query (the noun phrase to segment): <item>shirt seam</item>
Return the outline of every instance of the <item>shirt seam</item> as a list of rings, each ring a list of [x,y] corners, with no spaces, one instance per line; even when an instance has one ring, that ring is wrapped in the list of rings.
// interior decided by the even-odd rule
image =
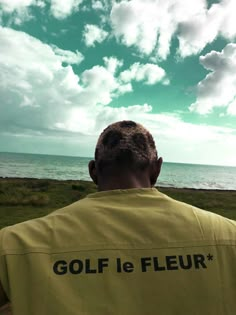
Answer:
[[[136,247],[117,247],[101,248],[103,247],[97,248],[88,248],[65,250],[51,250],[45,251],[35,250],[30,251],[30,250],[20,253],[12,253],[10,252],[15,250],[9,250],[9,252],[4,254],[3,255],[3,256],[8,255],[19,255],[38,254],[42,254],[49,255],[61,253],[83,252],[95,251],[99,251],[120,250],[153,250],[157,249],[157,250],[178,249],[197,248],[212,247],[216,247],[216,248],[220,247],[224,247],[228,246],[233,247],[231,246],[236,247],[236,244],[204,244],[206,245],[176,246],[172,246],[166,247],[168,246],[162,247],[154,247],[156,246],[146,248],[144,247],[140,248]]]

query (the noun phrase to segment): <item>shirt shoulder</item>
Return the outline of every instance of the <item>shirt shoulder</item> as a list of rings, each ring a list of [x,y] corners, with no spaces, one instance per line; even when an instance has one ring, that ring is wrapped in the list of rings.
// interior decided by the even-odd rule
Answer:
[[[236,221],[233,220],[222,216],[212,212],[199,209],[195,207],[192,207],[194,213],[196,217],[196,219],[201,227],[203,233],[205,233],[205,231],[209,230],[216,240],[230,240],[234,241],[236,246]]]
[[[20,251],[24,250],[30,250],[34,249],[40,251],[49,251],[51,246],[50,241],[53,236],[53,231],[61,225],[65,225],[69,221],[73,221],[74,212],[79,210],[86,209],[87,201],[83,199],[60,209],[58,209],[45,216],[38,218],[33,219],[26,221],[10,226],[4,228],[0,230],[0,255],[5,254],[22,252]],[[69,222],[67,225],[70,226]]]
[[[183,202],[177,201],[167,196],[166,200],[169,199],[173,207],[175,207],[175,211],[179,211],[181,214],[181,216],[185,216],[189,218],[193,218],[195,222],[198,226],[204,239],[212,239],[218,241],[223,240],[228,241],[226,240],[233,241],[236,245],[236,221],[233,220],[220,215],[191,205]],[[191,229],[191,223],[190,226]]]

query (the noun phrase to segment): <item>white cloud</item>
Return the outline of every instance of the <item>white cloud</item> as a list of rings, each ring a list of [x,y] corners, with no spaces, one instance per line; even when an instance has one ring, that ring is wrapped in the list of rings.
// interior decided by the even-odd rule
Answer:
[[[58,0],[51,0],[51,8],[50,8],[52,13],[55,18],[61,19],[65,18],[70,15],[74,12],[79,10],[79,5],[84,1],[82,0],[68,0],[64,1]]]
[[[41,8],[45,8],[47,0],[0,0],[0,8],[3,12],[7,13],[11,13],[15,12],[17,15],[21,15],[22,17],[22,12],[28,13],[28,9],[32,6],[37,6]],[[83,0],[68,0],[64,1],[58,0],[50,0],[50,10],[53,16],[58,19],[63,19],[75,12],[79,10],[79,7]]]
[[[82,83],[85,88],[81,96],[88,105],[93,106],[97,104],[101,104],[105,105],[110,103],[115,92],[115,91],[119,89],[119,85],[112,73],[110,73],[107,69],[102,66],[97,65],[92,68],[88,70],[85,70],[81,76]]]
[[[13,12],[15,10],[19,10],[23,8],[28,7],[31,5],[35,4],[37,2],[34,0],[0,0],[0,8],[5,12]]]
[[[0,0],[0,23],[1,21],[1,17],[5,14],[9,15],[8,16],[8,25],[20,25],[27,21],[28,21],[34,18],[29,9],[30,5],[35,5],[39,6],[41,2],[34,0],[15,0],[11,1],[5,0]]]
[[[98,1],[94,0],[96,1],[93,0],[92,3],[92,8],[95,10],[103,10],[104,6],[103,8],[103,5],[101,1]]]
[[[111,12],[111,22],[114,34],[118,40],[128,47],[135,46],[141,54],[152,56],[162,59],[166,59],[170,51],[171,40],[175,34],[179,40],[179,56],[184,57],[199,53],[207,44],[212,42],[219,35],[231,41],[236,35],[236,25],[234,12],[236,11],[236,4],[235,0],[222,0],[220,3],[214,4],[208,9],[206,0],[191,1],[181,0],[154,0],[150,1],[134,0],[128,1],[124,0],[119,2],[114,2]]]
[[[109,58],[105,56],[105,67],[103,66],[97,65],[83,72],[80,77],[81,79],[81,85],[83,89],[78,97],[77,104],[83,107],[90,108],[90,110],[94,111],[97,105],[107,105],[115,98],[125,93],[132,91],[132,87],[130,83],[124,83],[114,76],[117,68],[122,65],[120,61],[113,57]]]
[[[1,101],[0,105],[1,109],[1,129],[7,130],[13,133],[26,130],[36,130],[41,131],[58,130],[78,132],[86,133],[93,132],[92,126],[96,124],[96,117],[105,113],[108,117],[110,109],[105,109],[113,99],[125,93],[132,91],[132,86],[130,82],[123,82],[119,77],[120,69],[124,62],[114,57],[104,57],[104,66],[98,65],[84,71],[80,75],[76,75],[71,66],[63,67],[61,62],[74,63],[80,62],[82,58],[81,54],[62,50],[54,46],[52,47],[32,37],[25,33],[6,28],[0,27],[0,39],[1,43],[0,52],[0,87]],[[150,74],[146,75],[144,70],[140,67],[141,74],[138,74],[138,78],[151,81],[154,80]],[[128,112],[134,110],[140,112],[139,106],[126,109]],[[88,124],[87,116],[92,116],[91,124]],[[116,110],[121,113],[127,111],[124,109]]]
[[[110,0],[92,0],[91,7],[92,5],[92,9],[96,10],[105,11],[109,11],[111,7],[113,0],[112,1]]]
[[[129,0],[116,1],[100,0],[92,0],[91,4],[92,10],[100,10],[100,18],[104,24],[110,23],[113,29],[114,36],[125,45],[129,47],[133,46],[137,48],[141,56],[146,55],[156,59],[166,59],[170,52],[171,41],[174,36],[178,36],[179,44],[178,54],[182,57],[200,53],[207,44],[213,42],[219,35],[228,40],[233,41],[236,36],[236,23],[235,18],[236,4],[235,0],[222,0],[218,3],[215,3],[208,8],[206,0],[189,1],[183,0]],[[24,23],[24,17],[27,19],[30,15],[30,6],[35,6],[44,7],[48,0],[0,0],[0,7],[3,12],[8,13],[17,13],[12,23],[19,24]],[[89,9],[84,0],[50,0],[50,11],[53,16],[58,19],[65,18],[79,10],[81,4],[84,3],[86,9]],[[96,42],[101,43],[108,35],[108,33],[95,25],[88,24],[85,28],[84,33],[85,44],[89,46],[94,46]]]
[[[35,4],[37,7],[44,8],[46,5],[47,4],[43,1],[45,0],[37,0]]]
[[[233,0],[222,0],[220,3],[214,4],[207,10],[204,8],[198,12],[194,19],[190,19],[180,24],[179,33],[179,47],[180,55],[184,57],[201,52],[201,51],[208,43],[212,43],[217,37],[217,36],[221,36],[231,41],[236,35],[236,24],[235,17],[234,13],[236,9],[236,2]]]
[[[132,87],[130,83],[123,83],[114,76],[117,70],[122,66],[122,62],[114,57],[104,57],[105,66],[95,66],[82,72],[79,76],[75,74],[70,65],[63,67],[62,62],[71,64],[80,62],[83,57],[78,51],[76,53],[49,46],[23,32],[16,31],[8,28],[0,27],[0,89],[1,101],[0,105],[1,111],[1,129],[8,128],[18,128],[39,130],[60,129],[69,118],[74,108],[86,108],[93,113],[96,105],[103,106],[109,104],[113,98],[117,97],[122,94],[132,91]]]
[[[0,40],[1,44],[0,51],[0,87],[1,101],[0,105],[1,111],[1,128],[24,128],[40,130],[53,128],[55,123],[62,120],[67,116],[68,108],[78,94],[82,88],[78,85],[79,77],[73,73],[71,66],[63,67],[61,66],[63,51],[61,50],[58,56],[50,46],[43,43],[25,33],[12,30],[12,29],[0,27]],[[67,55],[67,62],[69,61]]]
[[[107,38],[108,34],[109,33],[100,28],[96,25],[88,24],[86,24],[83,33],[84,41],[86,45],[87,46],[91,47],[95,46],[95,43],[101,43]]]
[[[139,48],[142,53],[150,54],[155,47],[156,43],[158,28],[158,24],[157,26],[153,19],[157,19],[156,12],[156,8],[155,1],[150,1],[146,2],[137,0],[131,1],[122,1],[118,3],[116,1],[113,5],[111,13],[111,20],[114,31],[114,33],[117,38],[121,38],[122,42],[129,47],[130,46],[135,45]]]
[[[165,81],[166,85],[168,83],[164,69],[155,64],[148,64],[150,63],[145,64],[141,64],[137,62],[133,64],[130,68],[130,69],[123,71],[120,75],[120,79],[124,82],[129,82],[132,80],[139,81],[143,81],[144,83],[148,85],[152,85],[157,83],[161,81]]]
[[[236,95],[233,100],[228,105],[227,113],[230,115],[235,115],[236,117]]]
[[[30,21],[30,20],[34,19],[34,16],[29,12],[30,11],[26,9],[23,9],[19,10],[10,15],[9,19],[8,20],[8,25],[15,25],[19,26],[26,22]]]
[[[106,67],[108,71],[114,74],[120,67],[122,67],[123,64],[123,60],[119,60],[115,57],[104,57],[103,59]]]
[[[63,62],[70,64],[77,64],[81,63],[81,62],[84,58],[82,54],[78,51],[74,52],[76,53],[67,50],[63,50],[58,48],[59,47],[53,46],[52,47],[55,53],[59,58],[60,55],[60,59],[62,63]]]
[[[127,46],[136,46],[141,54],[151,55],[152,54],[162,59],[166,59],[170,51],[171,40],[173,36],[178,30],[179,24],[187,20],[191,21],[197,13],[205,10],[205,0],[194,1],[176,0],[159,0],[147,1],[137,0],[125,1],[125,0],[118,3],[114,2],[111,14],[111,21],[115,36],[119,39]]]
[[[235,101],[236,97],[236,44],[231,44],[227,45],[221,52],[212,51],[204,56],[200,56],[200,61],[204,68],[210,71],[204,79],[198,83],[197,88],[197,98],[196,102],[191,105],[190,108],[191,111],[195,111],[201,114],[206,114],[211,112],[213,108],[218,107],[227,107],[228,114],[236,115],[236,105]]]

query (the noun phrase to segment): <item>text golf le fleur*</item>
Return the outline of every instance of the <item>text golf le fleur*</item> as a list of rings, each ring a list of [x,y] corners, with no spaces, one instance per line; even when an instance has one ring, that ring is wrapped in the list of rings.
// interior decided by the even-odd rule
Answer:
[[[194,269],[198,270],[203,269],[207,269],[208,263],[213,260],[213,255],[194,254],[192,255],[165,256],[161,259],[158,257],[140,257],[135,263],[131,261],[127,261],[120,258],[101,258],[93,259],[85,258],[87,259],[57,260],[53,265],[53,272],[57,275],[62,275],[71,274],[75,275],[84,274],[100,274],[106,272],[110,267],[114,271],[118,273],[131,273],[135,271],[144,272],[153,272],[168,271],[185,270]]]

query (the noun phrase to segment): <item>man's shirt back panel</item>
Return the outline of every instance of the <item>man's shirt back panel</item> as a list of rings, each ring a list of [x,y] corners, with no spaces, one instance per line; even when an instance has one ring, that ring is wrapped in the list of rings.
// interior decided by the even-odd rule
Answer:
[[[82,200],[42,218],[32,220],[3,229],[0,233],[0,278],[4,289],[11,301],[14,315],[43,314],[71,315],[76,314],[120,314],[124,315],[141,314],[236,314],[236,222],[171,199],[154,189],[143,189],[116,190],[91,194]]]

